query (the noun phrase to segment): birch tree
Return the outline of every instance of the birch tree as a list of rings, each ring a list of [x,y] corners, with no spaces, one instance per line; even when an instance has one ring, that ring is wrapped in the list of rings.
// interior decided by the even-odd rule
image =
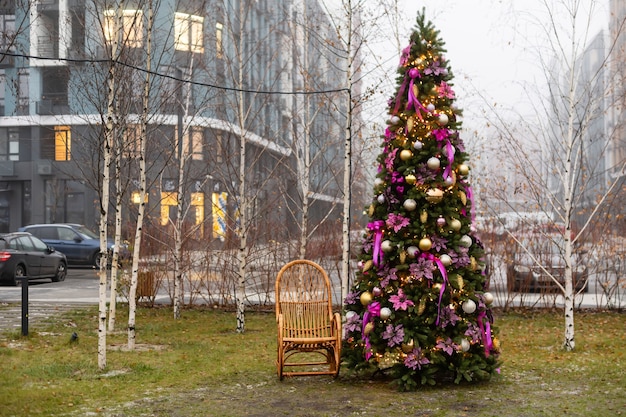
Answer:
[[[551,230],[560,230],[560,254],[565,266],[562,278],[550,274],[552,280],[563,296],[564,320],[564,348],[569,351],[575,349],[575,305],[576,291],[574,280],[577,262],[584,262],[583,252],[588,245],[589,231],[598,225],[598,216],[607,213],[607,202],[622,192],[618,187],[623,176],[626,162],[625,158],[608,158],[608,152],[618,130],[614,123],[621,124],[621,119],[607,124],[606,111],[624,96],[614,96],[608,80],[617,79],[623,80],[623,72],[614,70],[611,62],[620,58],[616,53],[617,41],[624,25],[624,16],[618,16],[617,32],[596,35],[592,30],[593,19],[603,15],[598,2],[587,3],[566,1],[552,2],[541,0],[540,5],[544,12],[530,17],[531,27],[538,36],[530,40],[539,42],[537,61],[546,79],[535,89],[527,89],[537,114],[524,117],[519,123],[522,131],[527,133],[523,140],[517,136],[520,129],[512,128],[511,115],[492,109],[497,120],[491,120],[498,129],[498,135],[503,141],[500,149],[513,163],[518,185],[513,192],[521,192],[537,210],[554,216],[554,222],[563,226]],[[521,248],[532,257],[544,273],[551,274],[549,270],[529,248]],[[517,242],[521,244],[520,236],[514,231],[506,231]],[[501,201],[512,201],[510,194],[502,197]],[[541,157],[540,161],[533,155],[533,147]],[[510,206],[511,211],[520,211],[519,207]],[[551,239],[550,234],[544,234],[542,239]],[[609,14],[604,10],[605,19]]]

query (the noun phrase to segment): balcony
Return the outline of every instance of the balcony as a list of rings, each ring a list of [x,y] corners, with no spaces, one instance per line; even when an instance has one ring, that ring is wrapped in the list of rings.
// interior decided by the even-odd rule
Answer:
[[[50,115],[69,114],[70,110],[68,103],[67,94],[45,94],[42,99],[36,103],[36,110],[37,114],[42,115]]]

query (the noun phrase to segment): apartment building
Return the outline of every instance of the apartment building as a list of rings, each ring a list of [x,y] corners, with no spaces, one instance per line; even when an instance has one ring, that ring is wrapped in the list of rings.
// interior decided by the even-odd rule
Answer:
[[[279,0],[274,2],[193,0],[151,2],[146,0],[109,2],[74,0],[4,0],[0,1],[0,225],[0,231],[11,231],[29,223],[75,222],[95,227],[99,220],[106,125],[114,129],[111,210],[118,195],[130,230],[139,199],[138,175],[141,137],[146,137],[146,170],[148,178],[148,224],[166,229],[178,215],[178,202],[183,199],[185,221],[197,228],[197,238],[221,240],[237,226],[239,181],[243,172],[255,231],[273,231],[275,239],[288,232],[298,217],[300,170],[299,158],[306,152],[313,156],[308,197],[312,205],[311,221],[338,218],[345,110],[341,88],[344,64],[337,51],[324,51],[323,44],[338,44],[334,31],[316,1]],[[242,140],[246,148],[246,160],[240,159]],[[316,36],[302,22],[311,23]]]

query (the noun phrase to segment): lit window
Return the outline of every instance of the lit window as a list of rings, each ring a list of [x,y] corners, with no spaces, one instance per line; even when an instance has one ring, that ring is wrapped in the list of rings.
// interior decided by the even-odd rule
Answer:
[[[141,195],[140,191],[133,191],[131,195],[131,200],[133,204],[138,205],[140,204],[141,200]],[[149,197],[147,192],[145,195],[144,202],[147,203],[148,203]]]
[[[223,57],[223,24],[218,22],[217,24],[216,22],[216,57],[220,59],[224,58]]]
[[[226,216],[227,212],[227,198],[228,196],[226,192],[218,193],[214,192],[212,195],[212,207],[213,229],[213,238],[220,239],[218,240],[224,241],[226,236],[227,226],[227,220]]]
[[[203,228],[204,220],[204,201],[205,197],[203,192],[196,192],[191,194],[191,205],[195,212],[195,225],[200,227],[198,231],[199,237],[204,237],[204,226]]]
[[[203,24],[204,18],[200,16],[176,12],[175,15],[175,23],[174,27],[175,31],[175,46],[176,50],[184,51],[188,51],[196,53],[201,53],[204,51],[203,42]]]
[[[178,204],[177,197],[177,192],[161,192],[161,211],[160,222],[162,226],[166,226],[170,221],[170,215],[171,209],[176,209]]]
[[[54,130],[55,146],[55,161],[69,161],[71,158],[71,132],[69,126],[55,126]]]
[[[122,44],[132,48],[138,48],[143,46],[143,14],[141,10],[123,10],[116,12],[116,10],[106,10],[104,13],[104,33],[106,41],[110,43],[117,39],[118,34],[122,33],[123,37]]]

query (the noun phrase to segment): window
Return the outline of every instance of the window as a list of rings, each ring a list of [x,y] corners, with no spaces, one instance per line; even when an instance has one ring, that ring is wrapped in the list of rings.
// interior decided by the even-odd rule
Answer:
[[[178,202],[177,200],[178,192],[169,192],[165,191],[161,193],[161,211],[160,222],[162,226],[166,226],[170,222],[170,218],[173,222],[174,216],[170,214],[177,209]]]
[[[204,235],[204,226],[203,228],[205,214],[204,207],[205,195],[201,192],[195,192],[191,194],[191,205],[195,213],[194,224],[199,227],[198,230],[198,238],[202,238]]]
[[[0,161],[19,161],[19,131],[15,128],[0,128]]]
[[[19,69],[18,78],[18,89],[17,93],[18,99],[18,107],[22,110],[18,113],[23,114],[28,109],[29,101],[29,73],[27,69]]]
[[[137,124],[132,124],[127,126],[124,137],[124,153],[127,158],[138,158],[141,153],[141,145],[140,141],[141,129],[141,125]]]
[[[141,10],[123,10],[116,12],[116,10],[106,10],[104,13],[104,35],[106,40],[109,44],[116,40],[118,35],[123,35],[122,44],[128,47],[135,48],[140,48],[143,44],[143,14]]]
[[[55,126],[54,130],[55,148],[55,161],[69,161],[71,158],[71,132],[69,126]]]
[[[223,24],[217,21],[216,26],[216,57],[220,59],[224,58],[223,57]]]
[[[191,159],[196,160],[204,160],[203,152],[204,130],[200,127],[190,127],[187,131],[183,133],[183,141],[182,145],[183,153],[183,157],[191,156]],[[178,129],[175,129],[175,135],[176,143],[178,143]]]
[[[9,48],[14,51],[15,33],[15,14],[2,14],[0,17],[0,45],[4,48],[2,49]],[[7,13],[6,9],[3,13]]]
[[[203,42],[203,24],[204,18],[200,16],[176,12],[175,15],[175,22],[174,26],[175,32],[175,49],[181,51],[187,51],[197,53],[201,53],[204,51]]]

